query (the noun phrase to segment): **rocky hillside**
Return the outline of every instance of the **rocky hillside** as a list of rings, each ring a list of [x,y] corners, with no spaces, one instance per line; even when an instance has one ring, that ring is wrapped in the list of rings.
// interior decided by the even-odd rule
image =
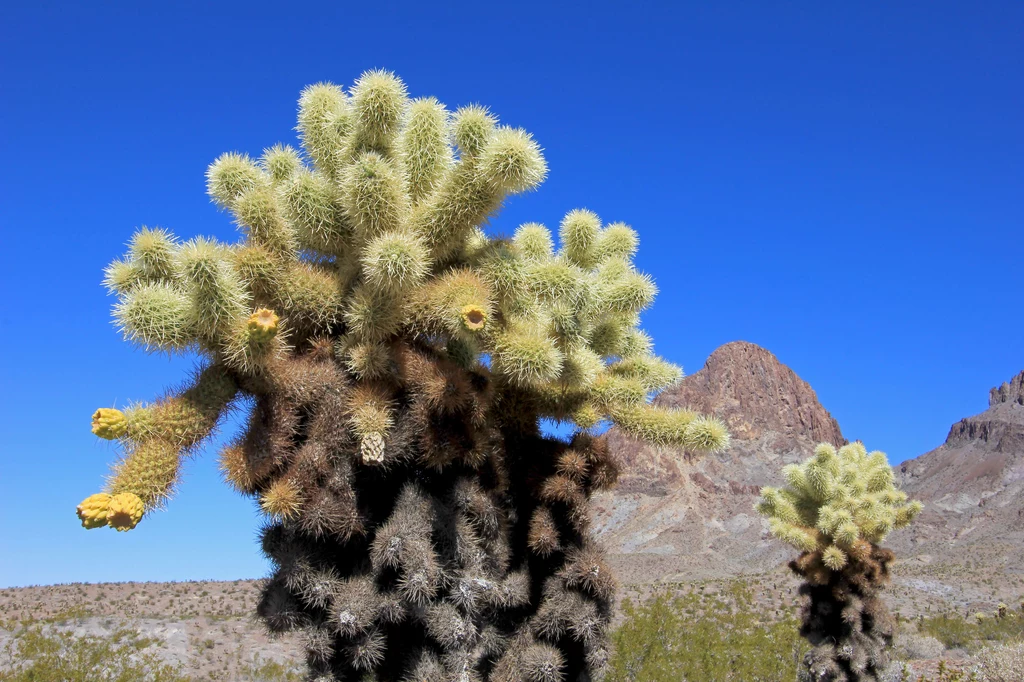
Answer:
[[[626,584],[666,582],[774,571],[791,556],[791,550],[769,537],[766,524],[752,511],[761,485],[781,485],[781,466],[805,458],[817,442],[845,443],[839,424],[819,402],[813,389],[767,350],[746,342],[733,342],[714,351],[703,368],[657,398],[659,404],[692,407],[725,419],[734,437],[729,449],[716,455],[692,459],[678,450],[648,446],[613,430],[609,438],[622,459],[624,474],[619,489],[597,499],[596,526]],[[897,468],[902,487],[926,504],[926,511],[910,529],[893,534],[890,543],[903,558],[900,571],[908,609],[941,599],[965,605],[990,601],[996,592],[1008,598],[1024,586],[1024,372],[991,392],[987,411],[954,424],[944,445]]]
[[[1024,579],[1024,372],[990,391],[988,410],[953,424],[943,445],[900,466],[898,472],[902,487],[910,494],[926,502],[926,508],[919,521],[893,540],[894,547],[915,555],[921,563],[965,563],[982,565],[987,570]]]

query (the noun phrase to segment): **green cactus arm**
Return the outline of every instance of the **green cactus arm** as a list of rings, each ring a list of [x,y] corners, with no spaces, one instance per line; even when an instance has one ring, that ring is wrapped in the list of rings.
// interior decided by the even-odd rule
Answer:
[[[186,292],[169,283],[144,283],[123,295],[114,309],[115,322],[125,338],[148,351],[183,352],[193,345],[196,335],[192,313],[192,304]]]
[[[181,450],[191,450],[210,434],[239,390],[234,374],[221,365],[213,364],[198,372],[192,382],[181,391],[148,405],[135,406],[126,410],[127,428],[124,435],[128,440],[140,443],[153,439],[160,439]]]
[[[298,129],[303,149],[319,171],[327,178],[335,178],[340,162],[339,151],[346,146],[346,140],[350,130],[352,113],[350,103],[342,88],[334,84],[321,82],[307,87],[301,93],[299,102]]]
[[[632,435],[642,440],[662,445],[678,445],[694,451],[709,452],[719,451],[729,446],[729,436],[726,427],[718,420],[701,416],[689,410],[669,409],[646,404],[617,406],[613,407],[609,414],[613,422]]]
[[[281,196],[284,211],[292,223],[298,243],[304,248],[337,256],[345,255],[351,248],[352,227],[341,203],[340,189],[328,176],[302,168],[296,171],[283,186]]]
[[[242,228],[250,243],[261,245],[277,257],[287,262],[296,258],[299,244],[297,234],[293,226],[287,219],[287,214],[279,199],[279,193],[271,184],[270,177],[263,177],[260,183],[246,190],[236,197],[231,207],[238,224]]]
[[[129,254],[130,262],[138,267],[142,274],[150,281],[173,281],[175,273],[175,265],[174,261],[177,243],[173,235],[164,229],[143,227],[134,234],[129,245]]]
[[[351,155],[364,151],[391,152],[403,122],[409,103],[405,84],[391,72],[379,70],[363,73],[356,81],[351,89],[351,98],[353,117],[352,135],[348,143]]]
[[[207,191],[212,201],[222,208],[227,209],[232,208],[239,197],[251,189],[263,186],[268,182],[268,178],[261,168],[247,155],[230,152],[222,155],[211,164],[207,172]]]
[[[403,180],[394,160],[372,151],[361,153],[341,174],[341,202],[360,241],[364,242],[380,234],[399,231],[406,224],[411,207]]]
[[[198,238],[183,244],[177,255],[177,261],[182,281],[191,301],[190,314],[191,329],[203,340],[214,343],[223,338],[227,330],[238,320],[247,316],[251,305],[244,282],[225,257],[225,247],[211,240]]]
[[[273,186],[279,188],[285,185],[304,166],[297,151],[289,145],[278,144],[265,150],[259,161],[260,167],[269,177]]]
[[[432,98],[414,100],[409,107],[408,122],[401,136],[399,147],[399,153],[404,164],[411,200],[415,205],[433,192],[440,180],[453,164],[453,156],[449,140],[451,133],[449,115],[443,104]]]
[[[423,282],[428,276],[431,264],[427,247],[418,235],[405,231],[393,231],[382,233],[370,239],[363,247],[360,259],[364,279],[373,289],[399,295],[411,290]]]
[[[173,444],[158,438],[151,438],[140,442],[131,444],[126,451],[124,457],[114,464],[111,476],[105,489],[108,494],[131,493],[139,497],[146,512],[159,508],[171,497],[180,474],[181,453]]]

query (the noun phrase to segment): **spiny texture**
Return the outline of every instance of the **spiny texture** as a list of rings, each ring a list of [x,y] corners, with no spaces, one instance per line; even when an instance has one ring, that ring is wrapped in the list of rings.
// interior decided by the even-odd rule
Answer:
[[[879,546],[889,532],[908,525],[921,510],[921,502],[907,500],[906,494],[895,488],[893,472],[883,452],[868,453],[859,441],[837,449],[826,443],[818,445],[813,456],[801,464],[786,465],[783,472],[788,484],[784,489],[763,488],[757,510],[769,519],[772,533],[803,552],[789,566],[806,581],[799,591],[810,599],[804,609],[801,633],[814,647],[804,661],[803,678],[817,682],[856,682],[877,680],[888,665],[887,649],[892,641],[895,624],[879,593],[889,581],[889,566],[894,558],[892,552]]]
[[[244,236],[238,244],[179,239],[165,230],[140,230],[127,256],[108,267],[105,283],[119,298],[114,314],[126,338],[152,351],[201,353],[206,360],[189,386],[149,405],[97,411],[93,431],[125,447],[105,495],[89,497],[78,509],[84,526],[128,528],[167,499],[178,479],[182,458],[193,452],[234,404],[248,406],[248,427],[221,452],[221,468],[232,487],[255,498],[268,518],[261,546],[276,568],[266,583],[257,612],[271,631],[304,630],[311,680],[551,682],[600,678],[607,658],[606,637],[615,583],[589,530],[589,498],[615,482],[619,467],[594,428],[610,421],[639,436],[700,451],[721,448],[729,438],[720,422],[690,412],[655,409],[648,400],[680,377],[680,370],[655,355],[637,320],[657,292],[652,280],[635,269],[636,233],[624,224],[605,225],[589,210],[571,211],[560,224],[558,249],[548,228],[531,222],[507,238],[487,236],[482,229],[509,196],[535,188],[548,172],[539,147],[527,132],[501,125],[486,109],[475,105],[450,112],[433,98],[409,100],[405,85],[389,72],[365,73],[349,91],[324,82],[305,89],[298,105],[302,154],[282,144],[269,148],[258,161],[239,153],[224,154],[208,169],[208,190],[215,203],[232,214]],[[543,417],[576,424],[576,434],[566,442],[540,435]]]

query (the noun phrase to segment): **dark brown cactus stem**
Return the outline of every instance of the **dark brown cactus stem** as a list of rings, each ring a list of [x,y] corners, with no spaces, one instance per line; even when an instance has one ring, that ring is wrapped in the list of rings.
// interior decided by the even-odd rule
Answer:
[[[486,369],[468,370],[451,363],[443,351],[426,345],[394,347],[396,374],[373,382],[375,393],[314,351],[278,362],[273,375],[249,382],[245,387],[257,402],[249,430],[236,447],[245,463],[253,494],[266,497],[285,481],[296,487],[301,504],[296,514],[282,517],[265,527],[261,545],[276,569],[264,588],[258,612],[270,632],[304,630],[309,668],[322,679],[348,680],[372,670],[380,681],[447,680],[465,670],[468,680],[596,680],[602,677],[615,583],[586,525],[588,498],[599,487],[591,475],[611,465],[603,439],[579,436],[570,444],[539,435],[535,418],[529,428],[489,428],[494,393]],[[353,404],[369,395],[386,395],[393,406],[393,422],[384,436],[383,460],[370,462],[362,455],[352,418]],[[530,519],[544,517],[550,548],[538,548]],[[446,398],[444,385],[455,385],[465,395]]]
[[[806,656],[800,673],[801,679],[811,682],[874,682],[882,680],[882,674],[889,664],[888,651],[892,643],[896,623],[881,597],[881,592],[890,580],[889,566],[895,557],[890,550],[871,545],[868,551],[856,556],[851,552],[851,559],[841,571],[822,570],[819,553],[806,553],[790,564],[791,570],[807,580],[799,590],[807,600],[802,611],[801,635],[814,647]]]

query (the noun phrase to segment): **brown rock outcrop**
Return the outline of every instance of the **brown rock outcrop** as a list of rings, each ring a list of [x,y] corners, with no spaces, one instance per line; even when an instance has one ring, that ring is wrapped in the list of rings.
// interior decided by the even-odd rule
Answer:
[[[990,391],[989,403],[990,407],[1003,403],[1015,403],[1020,405],[1024,405],[1024,370],[1008,382],[1004,382],[1001,386],[992,388]]]
[[[791,369],[779,361],[770,351],[749,342],[738,341],[723,345],[713,352],[702,369],[656,399],[655,403],[676,407],[688,406],[704,413],[713,413],[725,420],[734,439],[756,440],[769,430],[787,436],[806,436],[818,442],[845,443],[839,424],[820,403],[814,390]]]

